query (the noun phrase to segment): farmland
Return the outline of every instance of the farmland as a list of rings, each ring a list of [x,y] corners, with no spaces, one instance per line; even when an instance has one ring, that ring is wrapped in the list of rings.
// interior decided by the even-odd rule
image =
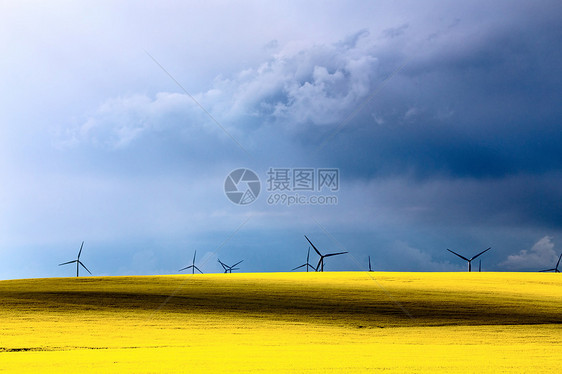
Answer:
[[[397,273],[334,272],[330,273],[275,273],[63,278],[0,281],[0,371],[27,372],[49,371],[80,372],[370,372],[377,370],[391,372],[559,372],[558,360],[562,352],[562,278],[558,274],[532,273]]]

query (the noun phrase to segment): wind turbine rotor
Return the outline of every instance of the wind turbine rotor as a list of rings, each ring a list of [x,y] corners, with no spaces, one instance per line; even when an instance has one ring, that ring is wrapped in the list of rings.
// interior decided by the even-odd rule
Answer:
[[[58,266],[66,265],[67,264],[76,263],[76,277],[80,276],[79,275],[79,269],[81,265],[91,276],[92,274],[80,260],[81,253],[83,249],[84,241],[82,241],[77,258],[78,259],[59,264]]]
[[[484,253],[491,249],[491,246],[483,251],[477,254],[469,259],[449,249],[446,250],[448,251],[459,257],[468,262],[468,271],[471,272],[471,262],[478,257]],[[480,267],[479,270],[480,272]]]
[[[490,247],[485,250],[481,252],[474,256],[470,259],[471,261],[475,259],[487,251],[491,249],[491,247]]]

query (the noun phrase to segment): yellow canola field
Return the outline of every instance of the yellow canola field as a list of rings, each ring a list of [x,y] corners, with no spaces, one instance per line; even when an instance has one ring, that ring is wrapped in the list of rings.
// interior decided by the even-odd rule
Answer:
[[[178,373],[227,372],[231,373],[358,372],[534,372],[559,372],[562,353],[562,275],[541,273],[403,273],[328,272],[324,273],[275,273],[63,278],[0,281],[0,372],[77,372]]]

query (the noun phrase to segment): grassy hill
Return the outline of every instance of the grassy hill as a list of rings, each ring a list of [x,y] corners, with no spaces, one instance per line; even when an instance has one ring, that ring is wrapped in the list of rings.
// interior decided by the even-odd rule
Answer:
[[[559,274],[515,273],[331,273],[218,274],[135,277],[96,277],[0,281],[0,371],[34,372],[44,371],[187,372],[370,372],[378,370],[401,372],[444,371],[448,372],[559,371],[557,361],[562,353],[562,278]]]

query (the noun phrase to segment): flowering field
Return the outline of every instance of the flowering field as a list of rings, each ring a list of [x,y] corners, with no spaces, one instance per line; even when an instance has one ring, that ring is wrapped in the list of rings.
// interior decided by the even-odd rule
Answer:
[[[327,272],[316,273],[220,274],[125,277],[58,278],[0,281],[0,372],[268,372],[374,372],[560,372],[559,359],[562,355],[562,277],[558,274],[534,273],[403,273]]]

